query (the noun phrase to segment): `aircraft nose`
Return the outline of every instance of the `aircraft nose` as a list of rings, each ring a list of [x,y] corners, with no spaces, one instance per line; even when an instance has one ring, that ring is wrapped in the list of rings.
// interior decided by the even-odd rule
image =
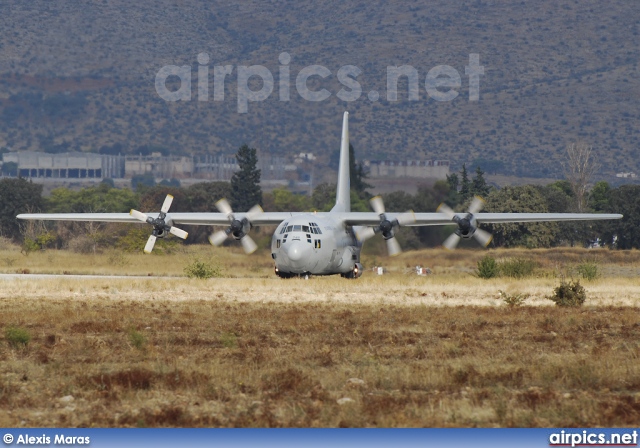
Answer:
[[[295,241],[290,243],[286,248],[287,257],[292,261],[299,261],[303,259],[308,251],[306,246],[300,242]]]

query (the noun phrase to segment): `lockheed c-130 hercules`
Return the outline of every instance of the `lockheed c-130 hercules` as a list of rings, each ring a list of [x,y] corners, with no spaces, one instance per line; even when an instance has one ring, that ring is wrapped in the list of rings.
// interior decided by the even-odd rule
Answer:
[[[245,252],[252,253],[258,247],[248,234],[254,225],[278,225],[271,242],[271,255],[275,263],[275,273],[280,277],[339,274],[347,278],[359,278],[363,271],[360,255],[363,242],[379,232],[386,241],[389,255],[397,255],[401,250],[394,233],[401,226],[417,226],[458,225],[455,231],[443,244],[450,249],[455,248],[461,238],[474,238],[485,247],[491,240],[491,234],[478,228],[478,224],[522,222],[592,220],[621,219],[621,214],[534,213],[479,213],[484,202],[479,198],[474,198],[467,213],[456,213],[443,203],[436,213],[386,213],[381,197],[375,197],[370,201],[374,212],[350,212],[349,145],[348,112],[344,112],[336,200],[334,207],[328,212],[264,212],[258,205],[245,213],[234,213],[226,200],[222,199],[216,205],[220,213],[168,213],[173,197],[168,194],[159,213],[143,213],[133,209],[128,213],[19,214],[16,218],[30,220],[93,221],[104,222],[147,223],[154,227],[144,249],[147,254],[151,252],[157,238],[163,238],[169,233],[186,240],[188,233],[174,226],[179,225],[207,225],[228,227],[211,235],[209,239],[212,244],[220,245],[230,236],[241,242]]]

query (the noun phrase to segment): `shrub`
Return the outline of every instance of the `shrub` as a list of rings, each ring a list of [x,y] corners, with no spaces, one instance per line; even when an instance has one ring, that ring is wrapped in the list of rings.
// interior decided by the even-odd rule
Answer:
[[[590,281],[594,280],[599,276],[598,268],[598,264],[595,262],[581,262],[576,268],[577,272],[581,275],[583,279]]]
[[[499,291],[501,297],[505,304],[511,307],[518,307],[524,304],[524,303],[530,296],[530,294],[508,294],[502,291]]]
[[[198,259],[195,259],[187,265],[184,269],[185,275],[190,278],[206,279],[214,277],[221,277],[222,275],[221,269],[219,265],[206,262]]]
[[[10,346],[17,348],[21,346],[26,347],[31,340],[31,336],[29,332],[25,329],[17,327],[8,327],[5,331],[5,337]]]
[[[583,286],[579,284],[579,280],[567,282],[566,283],[563,278],[560,285],[554,289],[553,295],[547,297],[547,299],[554,301],[557,306],[569,306],[573,307],[582,306],[586,299],[586,292]]]
[[[481,259],[477,262],[477,266],[476,275],[481,278],[486,279],[493,278],[498,276],[500,272],[498,264],[494,258],[488,255],[486,255]]]
[[[501,275],[514,278],[521,278],[533,275],[537,265],[536,261],[523,258],[513,258],[511,259],[505,259],[499,263],[499,267]]]
[[[225,333],[221,335],[220,340],[221,344],[226,348],[235,348],[237,345],[237,336],[233,333]]]
[[[27,256],[31,253],[36,251],[40,249],[40,247],[37,242],[36,240],[26,237],[25,236],[21,249],[21,253],[22,253],[26,256]]]
[[[133,346],[138,349],[142,349],[146,341],[144,335],[133,328],[130,328],[128,332],[129,340],[132,346]]]

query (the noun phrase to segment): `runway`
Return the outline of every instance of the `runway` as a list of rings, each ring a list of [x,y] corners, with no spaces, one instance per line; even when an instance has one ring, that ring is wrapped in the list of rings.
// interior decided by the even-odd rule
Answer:
[[[187,277],[155,276],[137,276],[115,275],[101,275],[89,274],[85,275],[71,274],[21,274],[15,273],[13,274],[0,274],[0,280],[26,280],[35,279],[42,280],[65,279],[82,279],[93,280],[98,279],[102,280],[109,279],[129,279],[133,280],[150,279],[181,279]]]

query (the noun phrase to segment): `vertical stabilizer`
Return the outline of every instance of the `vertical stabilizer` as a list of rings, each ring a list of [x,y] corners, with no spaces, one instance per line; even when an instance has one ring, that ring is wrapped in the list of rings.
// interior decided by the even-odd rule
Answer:
[[[349,155],[349,148],[348,113],[344,111],[339,164],[338,179],[336,197],[336,204],[331,210],[337,212],[350,212],[350,178]]]

